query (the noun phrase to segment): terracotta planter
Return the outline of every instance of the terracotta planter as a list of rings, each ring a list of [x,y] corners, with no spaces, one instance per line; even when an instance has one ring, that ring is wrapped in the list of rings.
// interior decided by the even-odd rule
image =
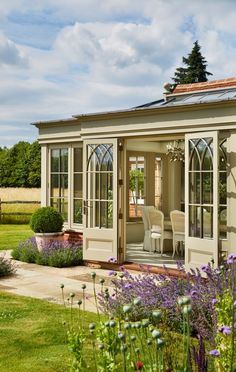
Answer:
[[[44,250],[44,249],[46,246],[54,241],[64,241],[64,232],[56,232],[54,233],[35,233],[35,237],[38,250],[40,251]]]

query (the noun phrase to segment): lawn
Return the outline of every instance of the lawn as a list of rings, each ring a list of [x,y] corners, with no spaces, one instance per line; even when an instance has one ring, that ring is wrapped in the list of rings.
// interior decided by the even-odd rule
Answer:
[[[40,300],[8,294],[0,292],[0,327],[1,331],[0,344],[0,371],[11,372],[35,371],[39,372],[58,371],[68,371],[68,367],[70,356],[66,342],[66,326],[62,326],[64,320],[69,324],[70,312],[60,305],[53,304]],[[95,322],[97,318],[96,314],[86,312],[85,323]],[[77,316],[77,310],[73,310]]]
[[[11,249],[18,246],[19,242],[33,236],[33,233],[28,224],[24,225],[18,224],[20,225],[6,224],[0,224],[0,250],[4,250]]]

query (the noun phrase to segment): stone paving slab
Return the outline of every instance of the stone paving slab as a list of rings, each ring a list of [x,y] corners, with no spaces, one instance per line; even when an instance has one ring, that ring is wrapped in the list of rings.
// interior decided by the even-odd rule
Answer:
[[[86,310],[96,312],[95,303],[93,293],[93,284],[90,276],[91,272],[96,272],[98,277],[96,282],[99,282],[99,277],[106,279],[106,286],[111,288],[112,284],[108,276],[109,270],[99,269],[95,269],[84,266],[79,266],[67,268],[56,268],[38,265],[34,264],[30,264],[12,260],[16,267],[16,274],[12,275],[12,276],[0,278],[0,290],[19,295],[37,298],[60,304],[63,304],[60,286],[63,283],[65,287],[64,291],[66,299],[71,292],[75,293],[77,299],[82,298],[82,284],[86,284]],[[10,258],[10,251],[2,251],[0,254],[5,256],[6,258]],[[101,284],[96,284],[96,291],[99,292],[101,288]]]

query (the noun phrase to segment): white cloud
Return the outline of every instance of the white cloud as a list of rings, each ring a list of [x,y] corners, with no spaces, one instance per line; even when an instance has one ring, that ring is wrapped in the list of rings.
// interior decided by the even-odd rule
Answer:
[[[19,47],[17,47],[15,43],[8,39],[2,34],[0,34],[0,65],[11,65],[16,66],[23,67],[27,66],[28,62],[26,57]]]
[[[38,1],[26,0],[0,0],[0,75],[1,81],[0,104],[0,135],[2,144],[12,144],[17,138],[33,140],[36,136],[36,130],[28,125],[32,121],[65,117],[69,117],[74,114],[103,110],[126,108],[160,98],[164,81],[170,81],[176,68],[181,65],[182,57],[187,55],[191,50],[195,40],[199,40],[203,54],[208,62],[208,70],[214,74],[212,78],[222,78],[236,75],[234,62],[236,57],[235,26],[236,3],[231,0],[167,0],[135,0],[78,0],[42,0]],[[9,139],[7,139],[5,124],[9,129]]]

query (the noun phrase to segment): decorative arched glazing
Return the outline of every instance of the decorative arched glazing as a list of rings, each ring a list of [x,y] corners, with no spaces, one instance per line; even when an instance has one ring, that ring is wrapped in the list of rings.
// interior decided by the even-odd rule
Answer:
[[[191,139],[189,142],[189,209],[190,216],[189,227],[190,236],[202,238],[212,238],[213,234],[213,227],[212,223],[213,213],[213,138],[207,138]]]
[[[208,170],[213,170],[213,163],[212,138],[200,138],[202,139],[190,140],[189,166],[189,170],[195,171]]]
[[[213,138],[207,138],[189,139],[189,218],[189,236],[212,239],[213,235],[213,156]],[[218,155],[219,161],[218,165],[219,181],[218,185],[219,193],[219,213],[220,237],[226,237],[226,215],[227,203],[226,199],[227,189],[227,162],[226,139],[224,139],[219,141]]]
[[[112,172],[113,170],[113,156],[112,145],[104,144],[94,145],[90,144],[92,145],[88,145],[88,151],[89,155],[87,165],[87,171],[91,172],[94,171],[108,171]]]
[[[109,228],[113,227],[113,144],[89,144],[87,147],[87,164],[86,168],[87,186],[87,223],[88,227]]]

